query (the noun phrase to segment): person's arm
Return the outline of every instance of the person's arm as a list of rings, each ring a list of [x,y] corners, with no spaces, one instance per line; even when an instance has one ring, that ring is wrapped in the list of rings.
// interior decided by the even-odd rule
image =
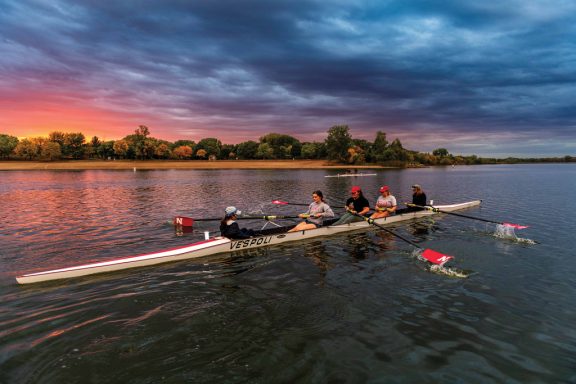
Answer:
[[[392,207],[387,208],[387,211],[391,213],[395,213],[397,209],[397,202],[395,197],[394,196],[390,196],[393,198],[391,199]]]
[[[370,208],[368,200],[365,197],[363,203],[364,206],[360,212],[358,212],[359,215],[364,216],[370,211]]]
[[[314,203],[311,203],[308,208],[308,210],[304,213],[299,214],[298,216],[301,218],[306,218],[310,216],[312,208],[312,204]]]
[[[329,205],[328,204],[324,204],[323,208],[323,212],[319,213],[317,217],[334,217],[335,215],[333,211]]]
[[[233,222],[232,224],[228,225],[222,235],[231,239],[243,239],[251,237],[242,231],[241,231],[237,222]]]

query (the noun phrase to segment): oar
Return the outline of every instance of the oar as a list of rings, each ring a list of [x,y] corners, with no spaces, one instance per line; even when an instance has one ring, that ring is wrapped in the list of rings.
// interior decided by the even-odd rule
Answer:
[[[511,223],[505,222],[500,222],[492,220],[471,216],[466,215],[453,212],[445,211],[435,207],[431,206],[422,206],[414,204],[408,203],[404,203],[408,206],[421,208],[435,212],[449,214],[461,217],[477,220],[501,225],[518,229],[523,229],[528,228],[528,226]]]
[[[311,204],[297,203],[289,202],[278,200],[274,200],[273,199],[272,204],[283,205],[288,205],[305,206],[307,207]],[[330,204],[333,210],[334,209],[343,209],[343,208],[332,206],[334,205]],[[343,202],[342,205],[344,204]],[[339,204],[338,202],[337,204]]]
[[[183,226],[187,226],[192,227],[195,221],[199,222],[208,221],[218,221],[223,219],[221,218],[203,218],[195,219],[188,217],[176,216],[173,221],[173,225]],[[301,218],[298,216],[290,216],[268,215],[261,216],[241,216],[236,218],[239,220],[264,220],[268,221],[280,219],[286,219]]]
[[[429,249],[424,249],[419,245],[408,239],[376,223],[373,219],[356,214],[354,215],[360,217],[370,224],[375,226],[383,230],[388,233],[393,235],[415,247],[423,250],[421,256],[425,259],[434,264],[439,264],[437,265],[443,266],[445,263],[454,258],[453,256],[446,255],[436,251]]]
[[[273,200],[272,203],[272,204],[283,205],[288,205],[305,206],[309,206],[309,204],[299,203],[289,202],[277,200]]]

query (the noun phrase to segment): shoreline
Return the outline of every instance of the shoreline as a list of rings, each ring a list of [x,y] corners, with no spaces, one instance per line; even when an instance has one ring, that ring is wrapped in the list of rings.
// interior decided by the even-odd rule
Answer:
[[[0,161],[0,171],[23,170],[132,170],[136,169],[149,170],[174,169],[380,169],[393,168],[377,165],[355,165],[337,164],[322,160],[216,160],[212,161],[198,160],[179,161],[175,160],[71,160],[67,161],[41,162],[37,161]]]

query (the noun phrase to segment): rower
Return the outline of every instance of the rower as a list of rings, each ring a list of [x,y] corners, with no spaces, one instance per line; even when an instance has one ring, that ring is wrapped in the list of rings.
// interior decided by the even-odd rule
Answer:
[[[419,211],[425,208],[420,208],[427,205],[427,197],[422,188],[420,184],[415,184],[411,186],[413,194],[412,197],[412,203],[414,206],[409,206],[408,211]],[[415,207],[415,206],[419,206],[421,207]]]
[[[328,204],[324,202],[323,193],[319,190],[312,192],[313,202],[309,205],[308,210],[304,213],[298,216],[307,220],[301,222],[288,232],[295,232],[305,230],[314,229],[322,226],[324,218],[329,218],[334,217],[334,213]]]
[[[250,229],[240,228],[237,222],[237,216],[241,214],[240,210],[233,206],[230,206],[225,209],[225,217],[221,220],[220,229],[221,235],[228,238],[233,239],[244,239],[252,237],[258,235],[255,231]]]
[[[381,194],[378,198],[376,202],[375,208],[376,212],[370,216],[371,219],[384,218],[395,214],[397,207],[397,203],[396,199],[390,192],[389,187],[385,185],[380,188],[379,190]]]
[[[363,221],[362,216],[365,216],[370,210],[369,202],[363,195],[361,188],[358,186],[353,186],[351,190],[352,197],[349,198],[346,202],[346,207],[347,212],[344,213],[337,222],[331,225],[349,224],[348,223]]]

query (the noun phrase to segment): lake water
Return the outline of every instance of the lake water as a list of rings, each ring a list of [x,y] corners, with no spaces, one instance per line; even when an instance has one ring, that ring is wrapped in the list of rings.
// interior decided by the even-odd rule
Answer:
[[[499,383],[576,383],[576,257],[574,246],[576,195],[576,164],[541,164],[458,167],[376,171],[375,177],[324,178],[333,170],[216,170],[0,172],[0,383]],[[220,217],[226,205],[235,205],[246,213],[287,214],[301,213],[302,207],[271,205],[273,199],[309,203],[312,190],[321,189],[330,202],[344,201],[352,184],[361,185],[370,201],[376,200],[378,186],[387,183],[400,202],[410,200],[410,184],[422,184],[429,198],[440,204],[482,199],[482,206],[461,213],[531,226],[516,233],[517,239],[495,237],[496,225],[449,215],[395,226],[394,231],[425,247],[455,256],[452,266],[474,271],[466,280],[430,273],[422,262],[412,257],[412,246],[376,229],[273,247],[56,282],[19,286],[13,278],[18,274],[111,259],[180,246],[203,239],[203,230],[216,231],[218,222],[203,223],[196,232],[179,236],[167,222],[179,214],[195,217]]]

